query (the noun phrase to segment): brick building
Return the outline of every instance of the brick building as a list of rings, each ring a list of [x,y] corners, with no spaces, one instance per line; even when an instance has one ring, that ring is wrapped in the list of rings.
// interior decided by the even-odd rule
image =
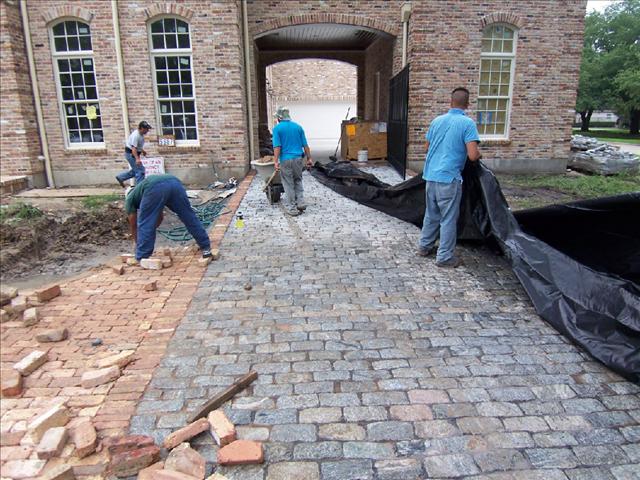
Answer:
[[[242,176],[248,171],[251,156],[258,157],[258,134],[268,123],[266,68],[279,62],[302,59],[337,60],[357,67],[357,112],[363,119],[386,120],[389,115],[389,81],[408,65],[408,99],[406,123],[407,165],[417,169],[423,156],[423,139],[430,120],[447,109],[450,89],[463,84],[473,93],[470,114],[478,123],[484,142],[485,161],[494,167],[514,171],[562,171],[568,154],[577,83],[586,0],[517,2],[494,0],[473,1],[325,0],[227,0],[202,2],[198,0],[66,0],[0,0],[1,60],[1,175],[26,175],[34,185],[113,184],[113,175],[124,168],[123,140],[142,118],[155,126],[148,139],[148,154],[164,158],[167,171],[191,183],[204,183],[219,177]],[[158,146],[158,135],[173,135],[176,147]]]

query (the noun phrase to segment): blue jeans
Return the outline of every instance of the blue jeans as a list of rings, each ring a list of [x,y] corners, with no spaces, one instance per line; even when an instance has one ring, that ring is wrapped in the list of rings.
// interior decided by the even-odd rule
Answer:
[[[145,170],[143,165],[137,165],[135,158],[132,153],[125,152],[125,158],[129,164],[131,168],[130,170],[121,173],[116,176],[116,178],[123,182],[127,180],[135,177],[136,184],[142,181],[145,177]]]
[[[189,202],[185,189],[178,179],[167,179],[149,186],[144,192],[137,215],[137,230],[136,259],[148,258],[152,255],[155,244],[157,222],[164,207],[167,207],[176,214],[196,241],[202,251],[211,249],[209,237]]]
[[[425,249],[430,249],[434,247],[436,239],[440,236],[440,242],[436,258],[437,263],[452,259],[456,243],[457,229],[457,221],[459,214],[462,191],[461,181],[455,180],[451,183],[446,183],[427,181],[426,186],[426,204],[424,220],[418,247]]]

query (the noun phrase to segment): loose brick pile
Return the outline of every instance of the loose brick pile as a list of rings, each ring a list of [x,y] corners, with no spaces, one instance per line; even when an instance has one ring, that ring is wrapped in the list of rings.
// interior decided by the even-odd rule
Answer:
[[[43,289],[20,300],[21,313],[4,314],[0,325],[2,382],[3,397],[0,403],[0,455],[3,478],[43,478],[59,480],[106,475],[112,453],[102,445],[107,437],[118,437],[127,433],[131,416],[166,348],[167,343],[186,311],[206,267],[199,262],[200,256],[191,249],[179,248],[169,255],[163,250],[159,251],[164,258],[173,256],[171,268],[148,270],[127,264],[121,275],[110,266],[95,273],[89,273],[63,284],[57,289]],[[220,217],[211,232],[212,247],[218,246],[233,216]],[[227,206],[234,212],[254,176],[249,174]],[[37,322],[26,326],[22,316],[33,304],[37,304]],[[21,296],[11,293],[11,302]],[[49,341],[40,344],[35,337]]]

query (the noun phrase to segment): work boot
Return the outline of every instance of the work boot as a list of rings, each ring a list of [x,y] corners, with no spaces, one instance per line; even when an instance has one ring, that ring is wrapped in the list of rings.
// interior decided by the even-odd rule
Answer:
[[[437,261],[436,264],[437,267],[446,268],[456,268],[463,264],[462,260],[456,257],[451,257],[450,259],[442,261]]]
[[[120,181],[120,178],[116,176],[117,177],[115,177],[117,181],[122,188],[125,188],[125,185],[121,179]]]
[[[306,210],[307,206],[304,202],[297,205],[297,209],[301,212],[304,212]]]
[[[431,247],[432,248],[427,248],[419,247],[417,251],[417,255],[421,257],[427,257],[435,253],[435,248]]]
[[[208,258],[212,257],[212,253],[210,249],[207,249],[202,251],[202,258]]]
[[[301,212],[299,210],[295,209],[285,209],[285,213],[290,216],[296,216],[300,215]]]

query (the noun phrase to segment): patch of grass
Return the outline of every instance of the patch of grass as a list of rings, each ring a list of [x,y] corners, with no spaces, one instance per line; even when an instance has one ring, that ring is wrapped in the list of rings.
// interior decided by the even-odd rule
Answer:
[[[581,132],[580,129],[573,129],[573,134],[596,138],[605,141],[609,141],[632,144],[640,144],[640,134],[629,134],[627,130],[611,128],[607,128],[605,129],[593,129],[588,132]]]
[[[579,176],[558,175],[530,176],[511,176],[508,181],[520,187],[535,189],[536,188],[544,188],[567,194],[573,195],[585,199],[617,195],[636,191],[640,191],[640,174],[621,174],[610,176],[589,175]]]
[[[91,209],[98,209],[103,207],[108,204],[120,200],[121,196],[117,194],[107,194],[105,195],[95,195],[86,197],[82,199],[82,204],[84,208]]]
[[[11,205],[0,207],[0,222],[4,222],[20,220],[29,220],[43,216],[45,214],[39,209],[31,205],[22,203],[18,203]]]

